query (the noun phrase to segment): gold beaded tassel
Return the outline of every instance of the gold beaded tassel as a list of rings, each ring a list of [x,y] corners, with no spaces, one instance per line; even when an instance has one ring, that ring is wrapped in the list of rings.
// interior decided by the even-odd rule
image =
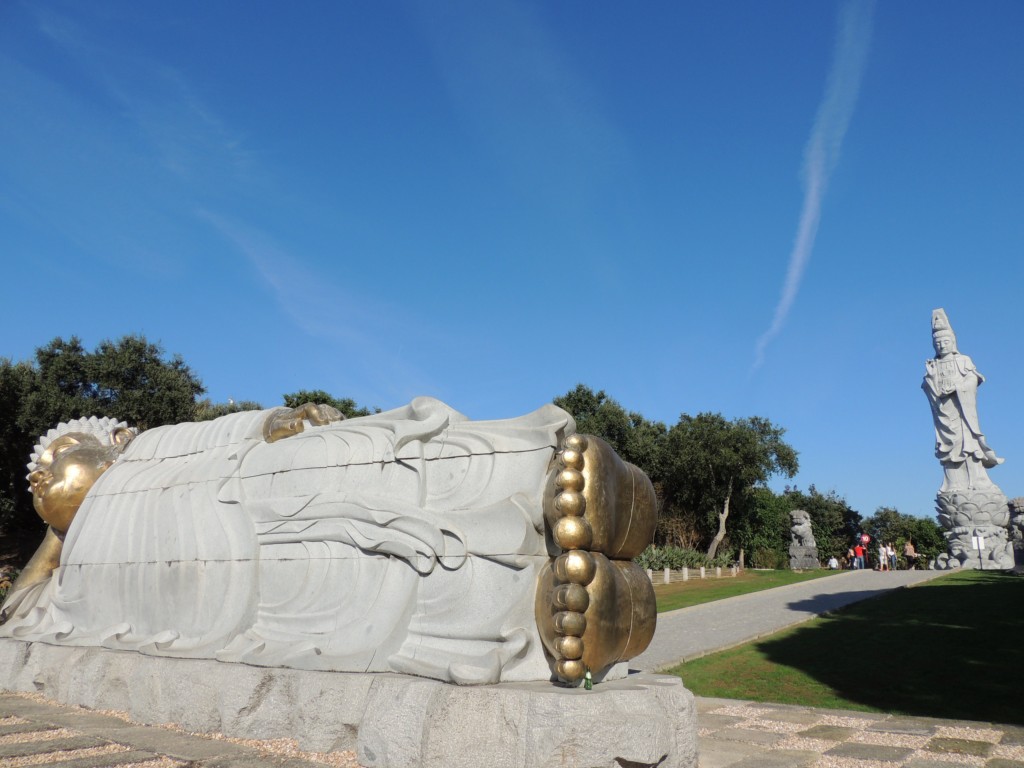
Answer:
[[[538,575],[535,610],[540,637],[553,662],[554,675],[564,684],[574,685],[585,679],[588,670],[597,677],[618,661],[626,661],[644,650],[652,637],[656,626],[655,597],[649,579],[632,560],[653,537],[658,505],[651,482],[640,470],[618,457],[610,446],[598,437],[575,434],[565,438],[553,459],[543,503],[553,557]]]
[[[584,652],[583,635],[586,629],[585,613],[589,605],[590,598],[586,589],[595,576],[596,566],[593,555],[587,551],[592,542],[592,531],[589,523],[583,516],[586,510],[586,502],[583,493],[585,482],[583,471],[587,439],[579,434],[567,437],[556,460],[562,468],[555,478],[557,493],[553,506],[561,516],[554,527],[553,536],[556,544],[565,552],[555,560],[554,575],[557,585],[551,597],[557,612],[554,617],[556,662],[555,669],[559,678],[568,683],[577,683],[584,678],[586,667],[582,659]]]

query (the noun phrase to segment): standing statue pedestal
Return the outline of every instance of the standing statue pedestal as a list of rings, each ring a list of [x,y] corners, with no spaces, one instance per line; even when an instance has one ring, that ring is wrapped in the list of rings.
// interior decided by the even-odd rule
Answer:
[[[994,452],[980,428],[977,410],[977,389],[985,380],[968,356],[959,353],[955,336],[943,308],[932,312],[932,336],[936,357],[926,361],[926,373],[922,386],[931,407],[936,438],[935,453],[943,468],[944,479],[936,499],[938,519],[945,531],[948,552],[937,557],[934,567],[941,570],[963,567],[975,569],[1012,569],[1014,565],[1013,547],[1008,538],[1010,515],[1007,498],[986,472],[1004,462]]]
[[[790,565],[790,570],[814,570],[820,568],[817,551],[816,547],[796,547],[791,545],[789,549]]]
[[[1008,536],[1010,514],[1006,497],[999,488],[993,485],[990,489],[975,489],[941,492],[936,497],[939,522],[945,530],[944,535],[947,541],[948,551],[937,558],[936,567],[941,570],[961,567],[985,570],[1003,570],[1014,568],[1014,547]],[[982,544],[980,551],[977,545],[979,538]]]

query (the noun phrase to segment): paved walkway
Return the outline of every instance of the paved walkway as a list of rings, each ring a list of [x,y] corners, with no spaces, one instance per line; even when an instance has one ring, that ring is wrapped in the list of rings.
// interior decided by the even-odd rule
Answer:
[[[962,764],[976,768],[1024,768],[1024,728],[996,724],[874,714],[697,697],[701,768],[947,768]],[[0,693],[0,766],[40,765],[49,768],[109,768],[132,765],[186,768],[320,768],[328,763],[355,766],[352,753],[302,759],[271,756],[248,745],[195,736],[160,727],[140,726],[108,715],[42,701],[39,697]],[[649,650],[633,661],[633,667],[654,670],[770,633],[850,603],[942,575],[935,572],[916,571],[888,573],[861,570],[659,615],[658,631]]]
[[[871,570],[857,570],[778,588],[758,592],[660,614],[655,635],[648,649],[630,662],[631,668],[647,671],[660,671],[687,660],[743,643],[800,623],[837,608],[882,594],[892,589],[920,583],[943,575],[940,571],[908,571],[878,572]]]
[[[168,728],[139,725],[119,718],[78,707],[64,706],[34,696],[0,692],[0,766],[43,766],[47,768],[106,768],[134,766],[169,768],[324,768],[325,762],[270,755],[253,747],[224,740],[195,736]],[[356,765],[353,755],[350,760],[332,761],[332,765]]]
[[[700,768],[954,768],[961,765],[979,768],[1024,768],[1024,728],[996,724],[810,708],[697,697]]]

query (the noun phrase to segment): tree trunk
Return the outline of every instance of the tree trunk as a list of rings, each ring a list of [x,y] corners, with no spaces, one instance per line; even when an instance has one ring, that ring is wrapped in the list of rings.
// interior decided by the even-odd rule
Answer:
[[[718,513],[719,523],[718,531],[712,540],[707,553],[709,559],[715,557],[719,546],[725,537],[726,531],[726,523],[729,513],[732,488],[730,479],[726,496],[724,500],[722,510]]]

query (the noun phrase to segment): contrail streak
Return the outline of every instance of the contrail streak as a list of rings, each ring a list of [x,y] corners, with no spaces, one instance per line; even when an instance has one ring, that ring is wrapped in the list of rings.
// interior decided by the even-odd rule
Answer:
[[[796,235],[781,295],[770,327],[757,341],[754,370],[763,363],[767,346],[779,334],[794,303],[808,262],[811,255],[819,223],[822,203],[829,177],[838,162],[841,144],[854,108],[866,61],[870,37],[873,0],[851,1],[844,6],[839,16],[836,46],[824,97],[819,107],[805,151],[803,170],[804,199]]]

